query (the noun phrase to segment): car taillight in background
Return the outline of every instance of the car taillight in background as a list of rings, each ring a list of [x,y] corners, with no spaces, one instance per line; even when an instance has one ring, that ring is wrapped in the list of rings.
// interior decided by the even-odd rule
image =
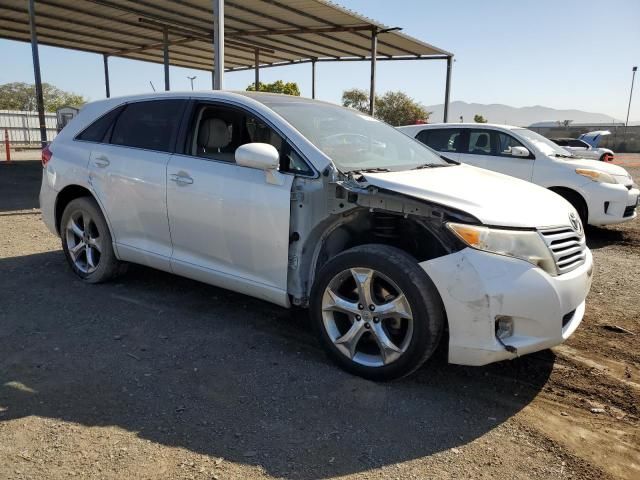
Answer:
[[[42,166],[45,167],[47,163],[48,163],[52,156],[52,152],[49,147],[50,146],[46,146],[42,151],[41,156]]]

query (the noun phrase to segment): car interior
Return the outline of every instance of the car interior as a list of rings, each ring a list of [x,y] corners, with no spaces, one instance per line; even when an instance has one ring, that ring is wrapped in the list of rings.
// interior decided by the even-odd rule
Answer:
[[[280,171],[308,175],[312,175],[313,171],[306,163],[287,143],[283,141],[282,137],[264,122],[239,110],[216,106],[202,106],[195,117],[193,132],[198,132],[191,135],[189,153],[194,156],[231,163],[235,163],[235,152],[238,147],[248,143],[266,143],[274,146],[280,155]]]

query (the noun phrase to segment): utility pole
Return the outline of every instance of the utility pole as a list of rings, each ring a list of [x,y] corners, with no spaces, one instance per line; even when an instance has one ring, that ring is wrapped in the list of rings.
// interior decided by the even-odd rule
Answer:
[[[630,110],[632,99],[633,89],[634,85],[635,77],[638,67],[634,66],[633,68],[632,66],[632,79],[630,93],[628,108],[627,116],[626,118],[624,134],[623,139],[624,137],[625,148],[626,146],[626,142],[627,126],[628,128]]]
[[[190,81],[191,85],[191,89],[192,91],[194,90],[193,83],[193,82],[195,78],[196,80],[197,76],[187,76],[187,77]]]

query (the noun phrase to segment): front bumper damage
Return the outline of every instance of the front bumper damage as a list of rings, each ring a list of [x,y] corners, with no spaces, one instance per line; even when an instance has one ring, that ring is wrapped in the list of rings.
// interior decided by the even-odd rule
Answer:
[[[592,254],[588,249],[585,263],[571,272],[554,277],[522,260],[466,248],[458,252],[423,262],[419,264],[433,280],[443,300],[449,323],[449,363],[478,366],[549,348],[563,342],[576,330],[584,315],[586,297],[591,285],[593,264]],[[496,338],[496,318],[511,317],[513,324],[513,335],[503,339],[504,344],[515,348],[517,353],[508,351]]]

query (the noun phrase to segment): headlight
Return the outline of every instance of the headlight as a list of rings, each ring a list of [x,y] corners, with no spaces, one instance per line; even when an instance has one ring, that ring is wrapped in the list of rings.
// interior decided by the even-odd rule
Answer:
[[[461,240],[470,247],[480,250],[521,259],[541,268],[551,275],[557,275],[555,263],[547,245],[537,231],[507,230],[472,225],[453,223],[447,223],[448,228]]]
[[[607,173],[595,170],[587,169],[576,169],[575,172],[580,175],[584,176],[590,179],[595,182],[604,183],[610,183],[614,184],[617,183],[616,179],[611,175]]]

